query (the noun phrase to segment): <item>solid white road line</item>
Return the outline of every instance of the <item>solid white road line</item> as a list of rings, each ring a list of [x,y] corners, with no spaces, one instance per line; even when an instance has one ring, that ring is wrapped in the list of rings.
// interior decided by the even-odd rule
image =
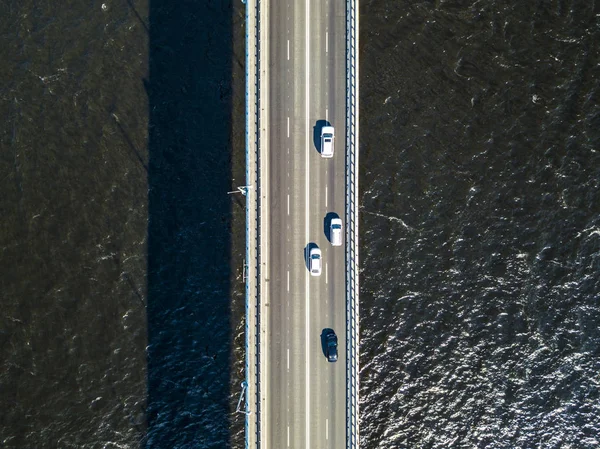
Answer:
[[[269,391],[269,371],[270,367],[269,358],[270,353],[268,344],[264,344],[264,355],[262,358],[265,376],[261,376],[264,384],[264,389],[260,399],[263,401],[261,405],[265,410],[265,419],[261,419],[262,431],[265,435],[269,434],[269,426],[270,412],[267,406],[267,395]],[[264,257],[263,274],[262,273],[264,283],[269,276],[268,273],[270,269],[269,249],[270,241],[266,239],[264,248],[261,252],[261,258]],[[268,162],[264,162],[264,186],[265,190],[264,203],[268,205],[270,200],[270,192],[269,174],[270,168]],[[265,308],[262,312],[266,315],[264,318],[264,333],[261,337],[261,341],[266,341],[270,328],[270,318],[267,310]],[[264,308],[264,304],[269,304],[269,289],[267,284],[263,284],[265,288],[262,297],[263,305],[260,306]],[[266,212],[264,218],[264,226],[265,232],[270,232],[270,213]],[[266,104],[268,104],[268,91],[265,95]],[[267,136],[266,148],[264,151],[268,152],[268,138]],[[268,442],[264,448],[268,449]]]
[[[310,198],[309,193],[310,177],[309,162],[310,148],[308,136],[310,136],[309,122],[310,118],[309,114],[310,100],[310,1],[306,1],[305,20],[305,46],[306,50],[305,59],[305,126],[305,143],[306,184],[305,191],[306,196],[305,203],[305,241],[307,245],[309,241],[309,208]],[[306,355],[305,372],[305,383],[306,387],[305,402],[305,420],[306,448],[311,449],[310,440],[310,356],[309,352],[310,346],[309,324],[310,324],[309,278],[309,273],[305,270],[306,298],[305,331],[305,351]]]

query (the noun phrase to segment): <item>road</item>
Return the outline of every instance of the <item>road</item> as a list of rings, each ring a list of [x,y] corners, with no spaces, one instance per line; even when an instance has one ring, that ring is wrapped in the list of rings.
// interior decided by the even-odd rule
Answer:
[[[345,247],[332,247],[327,238],[326,228],[332,212],[344,218],[345,192],[345,96],[346,92],[345,25],[345,2],[338,0],[271,0],[268,4],[268,87],[267,162],[266,173],[262,173],[268,217],[264,236],[267,240],[265,301],[267,305],[265,328],[267,335],[263,386],[266,399],[263,442],[265,448],[345,448],[346,391],[345,302]],[[329,364],[322,350],[321,335],[324,328],[333,328],[339,337],[339,360]],[[336,129],[335,155],[331,160],[320,157],[320,128],[328,122]],[[320,277],[310,277],[305,257],[306,247],[315,244],[322,249],[323,271]]]

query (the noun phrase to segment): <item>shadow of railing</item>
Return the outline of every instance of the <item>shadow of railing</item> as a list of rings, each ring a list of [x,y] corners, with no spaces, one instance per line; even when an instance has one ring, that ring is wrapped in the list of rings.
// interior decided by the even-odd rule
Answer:
[[[149,100],[149,148],[148,303],[148,391],[146,448],[225,448],[230,446],[230,389],[232,332],[229,297],[230,292],[231,202],[227,194],[231,183],[231,140],[232,0],[181,1],[150,0],[149,29],[149,78],[146,83]]]

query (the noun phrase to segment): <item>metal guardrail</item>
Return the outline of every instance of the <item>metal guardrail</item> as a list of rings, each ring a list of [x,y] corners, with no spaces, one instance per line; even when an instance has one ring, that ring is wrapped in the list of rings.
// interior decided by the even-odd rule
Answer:
[[[245,138],[246,152],[246,183],[248,187],[246,195],[246,273],[245,296],[246,315],[245,330],[246,355],[245,366],[246,381],[245,398],[245,448],[260,448],[260,390],[261,386],[260,379],[259,347],[260,343],[260,309],[259,305],[260,291],[260,197],[259,142],[260,129],[259,116],[260,107],[259,100],[259,9],[260,0],[246,0],[246,37],[246,134]]]
[[[346,0],[346,209],[346,286],[347,356],[346,376],[347,380],[346,405],[346,449],[358,449],[360,444],[359,437],[359,271],[358,212],[359,208],[358,199],[358,170],[359,150],[358,146],[359,110],[358,83],[359,79],[358,52],[358,4],[359,0]]]

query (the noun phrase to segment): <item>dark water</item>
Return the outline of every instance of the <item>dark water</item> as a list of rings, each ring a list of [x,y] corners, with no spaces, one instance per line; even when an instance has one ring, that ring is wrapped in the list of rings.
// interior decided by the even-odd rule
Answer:
[[[235,1],[112,0],[57,3],[8,0],[0,4],[1,193],[0,272],[0,448],[214,448],[243,446],[243,416],[234,412],[243,372],[243,199],[225,194],[244,183],[243,3]],[[600,266],[599,54],[598,43],[600,5],[597,1],[475,2],[399,2],[361,1],[362,374],[362,446],[368,448],[592,448],[600,446],[599,276]]]
[[[243,437],[243,415],[233,414],[243,376],[243,201],[226,193],[243,183],[243,54],[243,3],[229,1],[185,2],[123,0],[119,1],[50,2],[8,1],[0,4],[0,63],[2,127],[0,161],[2,230],[0,234],[1,259],[0,398],[0,448],[136,448],[239,447]]]
[[[361,186],[362,190],[361,381],[361,441],[364,448],[592,448],[600,446],[599,350],[600,332],[600,192],[599,19],[600,3],[591,1],[481,1],[395,2],[377,0],[361,2]]]

